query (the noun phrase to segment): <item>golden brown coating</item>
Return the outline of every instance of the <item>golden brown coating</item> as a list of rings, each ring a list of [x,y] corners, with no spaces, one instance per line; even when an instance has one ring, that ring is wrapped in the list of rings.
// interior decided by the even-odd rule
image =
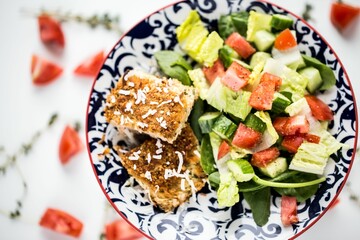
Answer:
[[[178,80],[174,79],[159,78],[155,76],[136,70],[131,70],[124,74],[120,79],[117,85],[111,92],[107,98],[105,110],[105,116],[107,121],[118,127],[125,127],[136,130],[141,133],[145,133],[154,138],[159,138],[164,141],[171,143],[175,140],[180,133],[186,122],[197,96],[195,89],[192,87],[182,85]]]
[[[198,141],[193,132],[190,126],[187,124],[173,144],[156,139],[151,139],[147,140],[141,145],[125,153],[118,151],[123,166],[127,169],[128,173],[134,177],[141,186],[149,191],[151,201],[162,209],[167,212],[171,211],[176,207],[185,202],[196,192],[203,188],[205,184],[206,176],[200,164],[200,158],[198,150],[199,146]]]

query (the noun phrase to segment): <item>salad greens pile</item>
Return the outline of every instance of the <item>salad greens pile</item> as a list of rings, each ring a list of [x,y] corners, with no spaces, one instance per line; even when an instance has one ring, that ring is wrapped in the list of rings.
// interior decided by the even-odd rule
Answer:
[[[287,16],[278,14],[271,15],[253,11],[248,12],[244,11],[221,16],[218,21],[217,31],[210,32],[204,25],[198,13],[194,9],[176,30],[176,36],[183,53],[166,50],[155,53],[155,57],[162,72],[168,76],[179,80],[186,85],[192,85],[199,91],[199,97],[192,111],[189,121],[201,144],[201,164],[208,177],[210,185],[217,193],[219,206],[229,207],[239,202],[241,193],[251,207],[255,221],[260,227],[267,223],[270,213],[270,201],[271,193],[295,197],[297,202],[303,202],[315,194],[321,182],[325,181],[324,170],[330,156],[343,146],[327,130],[328,122],[334,119],[331,110],[319,99],[315,96],[319,91],[329,89],[335,85],[336,79],[331,69],[317,59],[301,54],[296,41],[296,33],[292,29],[293,19]],[[191,65],[184,53],[190,57],[196,64]]]

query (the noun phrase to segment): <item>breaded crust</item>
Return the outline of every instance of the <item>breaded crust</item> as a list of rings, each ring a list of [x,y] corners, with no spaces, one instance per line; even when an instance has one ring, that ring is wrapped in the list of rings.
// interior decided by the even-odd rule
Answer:
[[[130,175],[134,177],[141,186],[148,191],[152,202],[166,212],[171,211],[178,206],[189,199],[191,195],[203,188],[205,184],[206,176],[200,164],[200,156],[198,150],[199,146],[198,141],[193,132],[190,126],[187,124],[173,144],[168,143],[157,139],[151,139],[147,140],[141,145],[125,153],[118,151],[122,164],[127,170]]]
[[[107,98],[105,110],[105,116],[107,121],[118,127],[125,127],[136,130],[141,133],[145,133],[154,138],[159,138],[170,143],[174,142],[184,126],[190,113],[197,96],[195,89],[192,87],[182,85],[178,80],[174,79],[161,78],[136,70],[131,70],[124,74],[120,79],[116,87],[110,93]]]

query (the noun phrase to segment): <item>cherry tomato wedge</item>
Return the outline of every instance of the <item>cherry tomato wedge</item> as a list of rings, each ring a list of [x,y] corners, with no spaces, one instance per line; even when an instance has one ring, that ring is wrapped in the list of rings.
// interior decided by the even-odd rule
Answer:
[[[105,58],[104,55],[104,51],[101,51],[99,52],[87,59],[75,68],[74,72],[75,74],[90,77],[96,77],[103,63]]]
[[[202,69],[207,80],[210,84],[212,84],[218,76],[219,77],[221,78],[225,73],[225,69],[223,64],[220,59],[218,59],[214,62],[213,66],[209,67],[203,67]]]
[[[50,229],[59,233],[65,234],[76,238],[80,236],[83,228],[83,223],[68,213],[64,211],[57,209],[52,208],[48,208],[42,216],[39,222],[39,225],[46,228]]]
[[[317,120],[324,121],[333,120],[333,114],[331,110],[328,105],[321,100],[315,96],[311,95],[306,95],[305,98],[311,110],[312,114]]]
[[[59,50],[63,50],[65,45],[65,39],[60,23],[55,19],[54,18],[44,14],[39,16],[38,19],[39,30],[40,36],[41,41],[51,50],[57,51]]]
[[[31,69],[32,81],[34,85],[46,85],[53,81],[57,78],[62,74],[63,70],[60,66],[48,60],[43,58],[36,55],[32,55],[31,65]]]
[[[279,50],[284,51],[282,50],[287,50],[296,46],[297,46],[297,43],[295,38],[289,29],[285,29],[277,36],[274,43],[274,47]]]
[[[83,145],[81,140],[76,130],[69,126],[66,126],[61,138],[59,146],[59,157],[62,164],[66,164],[71,158],[72,157],[78,153],[83,149]]]
[[[108,224],[106,224],[105,229],[105,236],[107,240],[134,240],[142,238],[143,236],[139,231],[123,220],[116,220]]]
[[[298,221],[297,210],[297,206],[296,197],[284,196],[282,196],[281,201],[281,220],[284,226],[289,226],[294,223],[297,223]]]
[[[333,2],[331,6],[330,16],[330,20],[337,30],[341,32],[345,30],[349,25],[357,19],[360,13],[360,8],[341,2]]]

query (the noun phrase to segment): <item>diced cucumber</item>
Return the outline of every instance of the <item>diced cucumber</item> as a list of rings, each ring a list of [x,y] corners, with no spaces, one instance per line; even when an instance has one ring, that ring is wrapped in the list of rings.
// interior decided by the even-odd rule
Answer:
[[[326,65],[318,60],[309,56],[303,55],[302,56],[303,58],[305,63],[307,67],[311,66],[319,70],[322,79],[322,83],[319,89],[320,90],[327,90],[334,86],[336,82],[336,79],[334,73],[331,68]]]
[[[288,166],[286,158],[282,157],[279,157],[277,158],[266,166],[267,167],[263,167],[259,168],[260,171],[267,176],[271,177],[272,178],[276,177],[287,170]]]
[[[275,114],[277,114],[285,112],[286,107],[288,107],[291,103],[291,102],[287,97],[282,94],[278,92],[275,92],[274,97],[273,104],[272,102],[272,107],[271,111]]]
[[[287,28],[290,28],[293,24],[293,19],[287,16],[279,14],[274,14],[273,13],[272,18],[270,23],[272,27],[273,28],[277,30],[281,31]]]
[[[230,140],[232,137],[237,128],[237,125],[235,124],[229,119],[226,116],[222,115],[218,117],[213,126],[212,130],[223,139]]]
[[[313,67],[308,67],[301,69],[299,72],[300,74],[308,79],[307,90],[312,94],[319,89],[322,84],[322,79],[319,70]]]
[[[206,133],[210,133],[214,124],[217,119],[221,114],[220,112],[207,112],[201,116],[198,120],[199,125],[202,133],[204,134]]]
[[[256,68],[254,67],[256,66],[260,63],[261,63],[265,64],[266,60],[270,58],[271,58],[271,54],[266,52],[264,52],[258,51],[260,52],[255,52],[252,56],[250,61],[250,65],[252,68]]]
[[[260,30],[255,33],[254,40],[255,45],[259,51],[267,51],[273,44],[275,40],[275,35],[266,30]]]
[[[260,118],[255,115],[251,113],[249,113],[244,122],[244,124],[248,127],[249,127],[258,132],[262,133],[266,130],[267,126],[266,125]]]
[[[248,22],[249,14],[247,11],[242,11],[240,12],[231,14],[231,18],[234,26],[239,34],[245,37],[246,35]]]
[[[216,171],[215,165],[216,167],[216,165],[214,157],[209,135],[207,134],[202,138],[201,147],[201,153],[200,164],[205,173],[208,175]]]
[[[220,182],[220,174],[217,170],[216,172],[211,173],[208,177],[210,185],[215,189],[218,189]]]
[[[227,161],[227,165],[230,170],[233,174],[234,178],[239,182],[245,182],[251,180],[255,174],[253,168],[250,163],[246,160],[242,159],[236,159],[234,160],[229,160]]]
[[[225,68],[228,68],[231,64],[232,63],[234,58],[236,59],[240,57],[239,56],[236,51],[229,46],[228,45],[224,45],[219,51],[219,57],[221,60]]]
[[[270,24],[272,17],[271,15],[263,13],[252,11],[250,11],[248,21],[247,35],[246,37],[247,41],[249,41],[253,42],[255,38],[255,33],[260,30],[266,30],[270,32],[271,30],[271,24]]]

